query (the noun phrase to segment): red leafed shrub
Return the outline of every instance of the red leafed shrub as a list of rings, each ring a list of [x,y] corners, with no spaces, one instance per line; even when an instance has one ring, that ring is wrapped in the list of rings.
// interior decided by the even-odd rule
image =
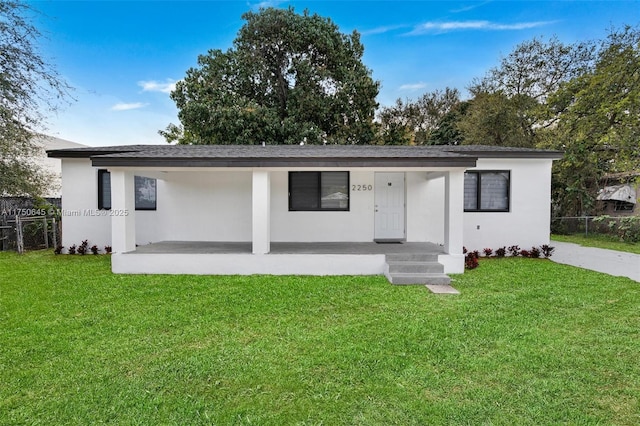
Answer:
[[[489,248],[485,248],[484,247],[483,252],[485,256],[486,257],[490,257],[493,253],[493,249]]]
[[[474,269],[478,267],[479,265],[478,258],[472,253],[470,253],[465,256],[465,269]]]

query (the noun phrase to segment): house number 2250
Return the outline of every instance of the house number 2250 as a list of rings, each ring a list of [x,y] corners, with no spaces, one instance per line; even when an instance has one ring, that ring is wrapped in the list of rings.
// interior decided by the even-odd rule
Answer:
[[[353,186],[352,184],[352,191],[372,191],[373,189],[373,185],[369,184],[370,185],[358,185],[354,184]]]

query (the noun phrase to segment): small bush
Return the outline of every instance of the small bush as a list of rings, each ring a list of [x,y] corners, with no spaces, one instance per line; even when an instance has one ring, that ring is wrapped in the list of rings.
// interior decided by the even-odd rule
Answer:
[[[525,249],[521,250],[520,249],[519,255],[523,257],[530,257],[530,252],[527,250],[523,250]],[[514,256],[518,256],[516,255],[514,254]]]
[[[505,257],[506,253],[506,247],[501,247],[495,251],[495,255],[500,258]]]
[[[72,255],[76,254],[76,245],[75,244],[71,245],[68,249],[68,254]]]
[[[88,249],[88,240],[83,240],[81,244],[78,246],[77,250],[78,254],[83,255],[84,255],[87,253]]]
[[[108,245],[104,247],[104,250],[106,254],[111,254],[112,250],[112,247]]]
[[[475,251],[473,252],[467,253],[465,257],[465,269],[474,269],[478,267],[479,266],[478,257],[478,253],[479,252]]]
[[[93,245],[90,249],[93,255],[97,255],[99,251],[99,247],[98,249],[97,245]]]
[[[59,244],[55,247],[54,252],[54,254],[58,255],[61,254],[62,250],[65,247]]]
[[[519,255],[521,253],[520,248],[518,245],[512,245],[514,246],[510,246],[508,249],[510,255],[515,257]]]
[[[547,244],[540,246],[540,248],[542,253],[545,258],[547,258],[551,257],[555,249],[555,247],[550,246]]]
[[[486,258],[492,256],[493,252],[493,249],[489,248],[485,248],[484,247],[483,252]]]
[[[536,247],[532,247],[530,251],[529,252],[529,257],[532,258],[539,258],[541,254],[541,253],[540,249]]]

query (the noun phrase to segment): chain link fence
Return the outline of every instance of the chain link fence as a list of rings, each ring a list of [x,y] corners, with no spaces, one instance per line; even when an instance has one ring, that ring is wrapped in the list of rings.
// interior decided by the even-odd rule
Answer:
[[[27,250],[34,250],[55,247],[61,242],[61,223],[56,214],[60,206],[60,199],[52,199],[36,200],[24,197],[5,197],[0,199],[0,250],[5,251],[9,250],[21,253]]]
[[[593,216],[561,217],[553,218],[551,222],[551,231],[553,234],[566,235],[571,235],[580,234],[586,237],[597,235],[607,235],[618,238],[622,241],[634,243],[640,241],[640,216],[621,216],[623,217],[603,215],[604,216]]]

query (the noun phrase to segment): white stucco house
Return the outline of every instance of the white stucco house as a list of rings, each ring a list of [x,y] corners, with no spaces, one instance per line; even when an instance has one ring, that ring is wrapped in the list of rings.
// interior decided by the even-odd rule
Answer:
[[[124,146],[51,150],[48,155],[62,160],[63,246],[68,247],[86,239],[99,246],[112,246],[112,270],[117,273],[281,274],[337,275],[342,274],[386,274],[392,282],[402,283],[446,280],[443,274],[464,272],[463,245],[471,250],[516,245],[526,248],[549,243],[551,163],[562,156],[558,151],[478,146],[171,146],[134,145]]]

